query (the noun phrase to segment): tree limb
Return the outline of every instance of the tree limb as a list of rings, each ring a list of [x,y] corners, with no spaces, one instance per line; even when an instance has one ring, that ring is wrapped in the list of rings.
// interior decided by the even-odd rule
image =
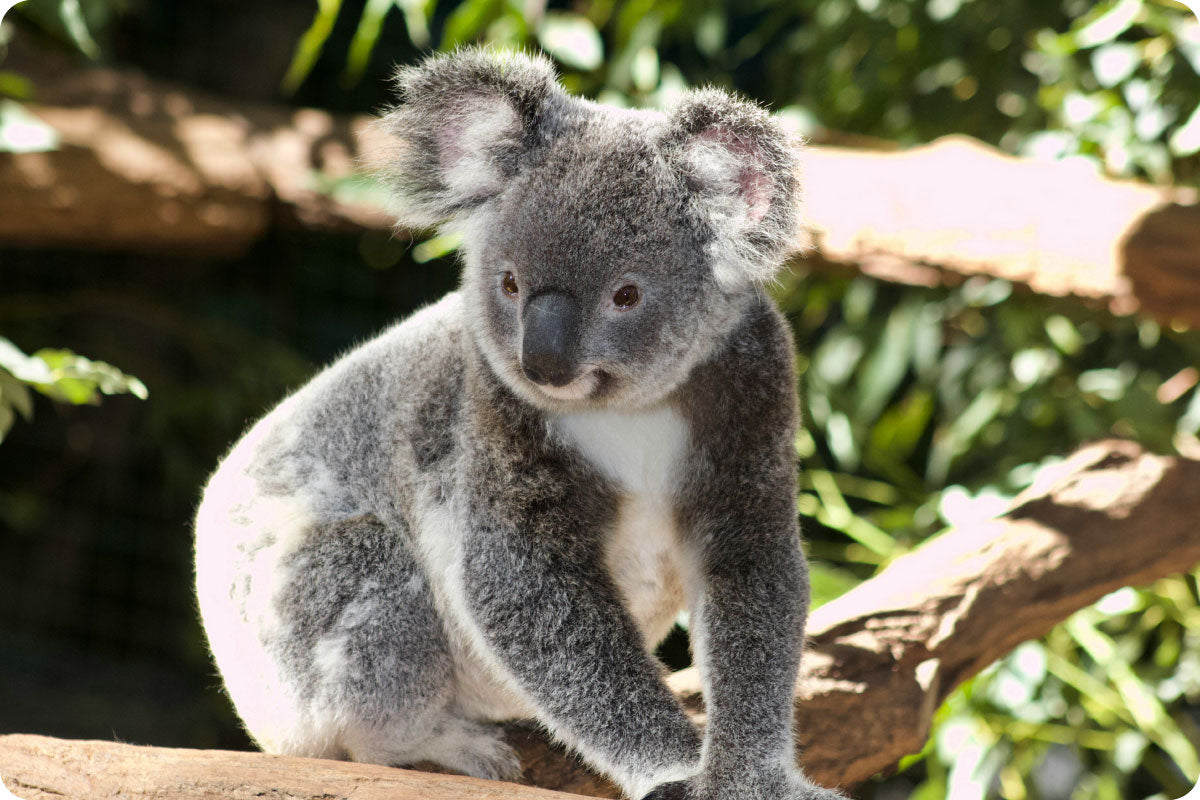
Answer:
[[[1004,517],[940,535],[842,597],[814,611],[809,626],[810,645],[798,687],[797,729],[803,749],[802,762],[812,777],[828,785],[852,785],[893,766],[902,756],[919,750],[927,738],[933,713],[952,689],[1025,640],[1038,637],[1078,609],[1121,586],[1141,584],[1189,569],[1200,560],[1195,501],[1200,497],[1200,461],[1151,455],[1131,442],[1106,441],[1085,448],[1039,478]],[[359,797],[426,798],[490,796],[522,800],[555,796],[498,784],[360,765],[240,753],[170,750],[106,743],[64,742],[40,737],[0,736],[0,773],[23,798],[108,796],[188,798],[271,796],[302,798]],[[521,754],[527,783],[580,794],[615,797],[614,790],[527,725],[512,725],[508,736]],[[703,721],[698,674],[691,668],[672,675],[669,682],[698,720]]]
[[[264,104],[237,103],[155,81],[136,73],[105,70],[48,72],[14,58],[14,66],[35,77],[41,102],[30,110],[58,130],[63,146],[53,153],[0,154],[0,246],[105,249],[148,253],[185,252],[194,256],[234,256],[244,253],[276,225],[334,231],[390,231],[391,221],[378,205],[353,198],[355,168],[370,157],[386,156],[388,145],[365,119]],[[1200,324],[1200,212],[1195,191],[1108,180],[1082,167],[1014,158],[966,137],[950,137],[907,151],[880,152],[830,147],[810,147],[804,159],[805,212],[814,246],[801,261],[814,268],[860,271],[888,281],[926,285],[953,283],[975,275],[1005,278],[1041,294],[1078,297],[1125,314],[1139,309],[1162,320]]]

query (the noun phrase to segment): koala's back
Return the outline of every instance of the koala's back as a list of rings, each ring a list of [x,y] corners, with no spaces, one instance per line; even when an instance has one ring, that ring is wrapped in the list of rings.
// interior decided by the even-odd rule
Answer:
[[[347,354],[256,424],[223,461],[205,490],[196,523],[197,591],[209,641],[231,696],[250,733],[268,750],[378,759],[380,755],[354,751],[354,731],[345,731],[337,718],[346,715],[384,725],[390,715],[415,716],[438,705],[453,688],[454,648],[444,628],[428,577],[419,560],[412,528],[418,497],[444,478],[454,457],[454,417],[461,412],[463,395],[462,303],[456,292]],[[378,697],[392,698],[412,708],[371,708]]]

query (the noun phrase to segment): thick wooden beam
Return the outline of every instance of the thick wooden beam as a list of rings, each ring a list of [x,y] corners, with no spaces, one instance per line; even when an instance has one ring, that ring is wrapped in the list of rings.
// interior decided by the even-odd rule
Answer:
[[[953,688],[1025,640],[1040,636],[1072,613],[1118,587],[1145,583],[1186,570],[1200,562],[1195,510],[1200,491],[1200,461],[1155,456],[1128,442],[1112,441],[1088,446],[1042,476],[1003,517],[944,534],[891,564],[884,572],[814,613],[809,626],[810,643],[797,693],[797,730],[803,749],[801,761],[813,778],[828,785],[850,786],[892,766],[903,756],[923,747],[934,711]],[[162,797],[179,799],[272,796],[294,798],[375,797],[408,798],[493,797],[520,800],[557,796],[506,785],[378,767],[246,753],[170,750],[109,743],[80,743],[25,736],[0,736],[0,774],[22,798]],[[526,783],[577,794],[616,797],[615,790],[528,726],[513,725],[508,736],[521,754]],[[698,721],[703,722],[698,673],[689,668],[668,679]]]
[[[815,267],[837,266],[903,284],[936,285],[976,276],[1004,278],[1042,295],[1078,297],[1108,305],[1115,313],[1144,312],[1161,319],[1200,325],[1200,208],[1196,191],[1107,179],[1083,163],[1053,163],[1013,157],[968,137],[949,136],[922,147],[888,153],[814,147],[807,152],[804,177],[806,214],[815,248],[805,259]]]
[[[51,72],[36,78],[42,103],[29,109],[60,132],[62,148],[48,153],[0,154],[0,247],[59,247],[218,256],[242,254],[274,226],[296,225],[333,231],[387,230],[391,220],[353,184],[360,164],[387,151],[387,145],[369,132],[368,121],[314,110],[232,102],[151,80],[134,72]],[[1078,297],[1124,314],[1140,310],[1162,320],[1200,325],[1200,212],[1196,192],[1106,179],[1080,164],[1046,163],[1014,158],[966,137],[951,137],[911,150],[882,152],[829,147],[809,147],[804,162],[805,211],[813,247],[801,261],[812,267],[859,271],[885,280],[932,286],[978,275],[1005,278],[1041,294]]]
[[[569,800],[572,795],[517,785],[455,776],[336,761],[274,756],[259,753],[143,747],[113,742],[71,741],[31,735],[0,735],[0,776],[8,790],[23,800],[93,800],[110,797],[125,800],[252,800],[266,797],[281,800],[332,800],[351,797],[357,800]]]

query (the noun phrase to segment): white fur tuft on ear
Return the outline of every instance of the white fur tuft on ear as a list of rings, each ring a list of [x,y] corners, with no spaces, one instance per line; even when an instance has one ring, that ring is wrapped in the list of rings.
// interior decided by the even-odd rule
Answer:
[[[383,117],[377,126],[392,144],[376,170],[393,190],[398,223],[411,227],[432,227],[454,220],[499,193],[518,168],[521,156],[538,143],[540,127],[566,97],[557,85],[552,64],[544,57],[472,47],[429,57],[418,65],[401,69],[396,77],[402,102]]]
[[[729,134],[719,129],[711,129],[703,132],[692,142],[687,153],[696,176],[703,182],[744,206],[744,220],[750,223],[761,222],[769,210],[771,201],[771,180],[765,173],[761,160],[750,146],[739,142]]]
[[[712,234],[707,248],[714,276],[722,286],[731,287],[747,282],[769,282],[789,254],[796,249],[798,240],[796,154],[793,143],[761,108],[713,88],[691,92],[673,112],[674,130],[670,145],[674,160],[697,192],[693,211],[707,226]]]
[[[500,191],[505,177],[497,161],[497,149],[521,136],[521,120],[513,106],[504,98],[493,96],[464,97],[457,112],[436,133],[437,153],[442,180],[449,191],[457,197],[468,201],[472,198],[489,196]]]

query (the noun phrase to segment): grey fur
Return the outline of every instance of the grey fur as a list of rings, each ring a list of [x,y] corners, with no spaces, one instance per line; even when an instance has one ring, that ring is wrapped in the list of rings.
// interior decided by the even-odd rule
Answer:
[[[634,796],[746,800],[833,800],[841,795],[810,784],[794,765],[790,709],[809,593],[794,509],[796,397],[791,342],[778,313],[760,291],[796,240],[794,150],[763,110],[714,89],[692,92],[670,113],[613,110],[565,95],[545,60],[472,49],[434,57],[399,74],[402,103],[381,121],[397,142],[388,172],[405,223],[458,227],[465,232],[463,288],[345,356],[260,421],[232,451],[209,482],[197,519],[197,590],[213,653],[250,734],[268,751],[399,764],[427,759],[481,777],[513,777],[518,765],[494,726],[503,719],[531,715]],[[710,719],[701,737],[662,681],[652,649],[686,602]],[[521,369],[526,307],[546,293],[539,325],[538,342],[552,342],[556,381],[536,384]],[[639,289],[635,306],[616,307],[612,293],[629,284]]]

